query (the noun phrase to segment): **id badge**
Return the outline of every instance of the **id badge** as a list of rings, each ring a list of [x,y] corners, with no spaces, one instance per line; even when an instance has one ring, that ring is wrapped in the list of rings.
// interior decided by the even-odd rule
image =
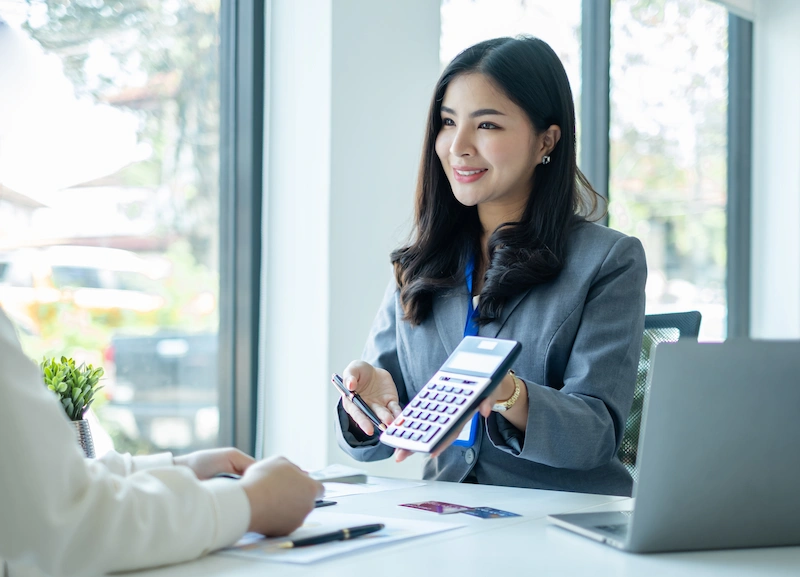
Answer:
[[[456,441],[452,442],[454,446],[470,447],[474,445],[477,433],[479,415],[476,413],[468,423],[464,425]]]

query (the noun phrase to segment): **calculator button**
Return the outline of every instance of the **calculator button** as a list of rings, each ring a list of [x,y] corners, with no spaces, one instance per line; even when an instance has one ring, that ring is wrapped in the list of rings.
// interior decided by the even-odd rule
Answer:
[[[430,393],[426,390],[423,390],[419,395],[419,397],[423,399],[428,398]]]
[[[447,412],[448,406],[444,405],[440,405],[438,412],[443,413]]]
[[[444,391],[446,388],[446,386],[444,385],[439,385],[435,388],[440,391]]]
[[[415,421],[411,426],[412,429],[419,429],[422,424],[421,422],[417,421]]]
[[[397,437],[402,437],[404,431],[402,429],[396,428],[392,434]]]
[[[411,408],[406,408],[403,412],[402,414],[406,416],[410,416],[413,412],[413,409]]]
[[[410,431],[406,431],[402,434],[402,438],[409,439],[411,438],[414,433],[413,433]]]
[[[469,396],[473,394],[473,391],[469,389],[465,389],[464,388],[463,393],[465,396]]]
[[[455,415],[458,410],[458,407],[452,406],[448,408],[447,407],[446,413],[451,415]]]
[[[436,388],[436,384],[434,383],[430,383],[432,384],[428,384],[427,387],[429,389],[434,389]]]
[[[412,403],[412,407],[418,407],[421,405],[422,401],[418,400],[414,400]]]
[[[410,428],[413,424],[415,422],[408,420],[406,420],[404,424],[402,426],[406,428]]]
[[[386,432],[387,435],[394,435],[394,434],[397,429],[396,427],[392,426],[388,428]]]
[[[423,436],[423,434],[421,433],[416,433],[412,435],[411,440],[415,441],[419,441]]]
[[[450,418],[449,417],[441,416],[439,418],[439,423],[443,425],[446,425],[450,420]]]
[[[397,427],[401,426],[405,421],[405,419],[401,417],[402,418],[397,419],[393,424]]]
[[[461,394],[463,393],[463,389],[461,388],[455,387],[452,392],[457,394]]]
[[[438,421],[439,417],[438,415],[434,415],[428,422],[435,423]]]
[[[422,439],[422,442],[426,443],[430,441],[439,431],[441,427],[433,426],[429,431],[425,433]]]
[[[411,416],[414,418],[419,418],[423,413],[423,411],[422,411],[416,410],[418,411],[414,411]]]
[[[456,396],[454,395],[449,395],[443,400],[448,403],[452,403],[456,400]]]
[[[455,404],[459,405],[463,405],[466,401],[466,398],[462,397],[456,399]]]

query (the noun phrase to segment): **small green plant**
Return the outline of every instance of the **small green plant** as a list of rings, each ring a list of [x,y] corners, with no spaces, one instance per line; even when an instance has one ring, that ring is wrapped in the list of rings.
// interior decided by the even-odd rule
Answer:
[[[60,362],[54,358],[50,359],[45,358],[41,364],[45,385],[58,396],[69,418],[74,421],[83,419],[84,414],[92,403],[97,392],[104,387],[97,386],[104,373],[103,367],[94,368],[90,363],[87,367],[84,363],[77,367],[73,359],[62,356]]]

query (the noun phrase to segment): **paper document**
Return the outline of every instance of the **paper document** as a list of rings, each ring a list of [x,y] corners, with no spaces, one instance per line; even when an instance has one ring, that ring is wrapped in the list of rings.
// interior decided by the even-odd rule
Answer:
[[[309,516],[303,526],[287,537],[275,538],[267,538],[254,533],[247,533],[241,540],[231,547],[221,550],[215,554],[253,560],[305,564],[371,547],[392,543],[416,537],[450,530],[464,526],[459,524],[401,519],[349,514],[339,514],[315,509]],[[350,540],[332,542],[293,549],[282,549],[277,546],[285,541],[299,539],[340,530],[346,528],[374,523],[384,523],[386,528],[376,532]]]
[[[411,488],[424,485],[424,483],[416,481],[369,476],[366,483],[352,483],[324,482],[326,499],[333,499],[351,495],[381,492],[390,490]]]

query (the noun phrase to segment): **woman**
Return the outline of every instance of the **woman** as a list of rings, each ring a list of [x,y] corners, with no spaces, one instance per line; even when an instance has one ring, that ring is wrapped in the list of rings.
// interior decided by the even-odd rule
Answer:
[[[633,395],[644,320],[645,255],[639,240],[588,221],[598,207],[598,197],[576,166],[574,106],[567,77],[559,58],[545,42],[529,37],[492,39],[465,50],[442,73],[431,104],[417,190],[415,226],[411,242],[392,253],[395,274],[376,317],[361,361],[350,363],[343,375],[348,388],[357,391],[387,425],[425,384],[467,333],[521,341],[523,349],[513,369],[480,408],[478,435],[472,447],[452,446],[436,452],[425,464],[424,478],[619,495],[631,494],[632,480],[616,455]],[[353,457],[366,461],[387,458],[393,451],[380,443],[371,423],[349,400],[342,398],[337,422],[340,446]],[[407,458],[408,451],[397,450],[397,461]],[[502,414],[491,409],[502,403]]]

